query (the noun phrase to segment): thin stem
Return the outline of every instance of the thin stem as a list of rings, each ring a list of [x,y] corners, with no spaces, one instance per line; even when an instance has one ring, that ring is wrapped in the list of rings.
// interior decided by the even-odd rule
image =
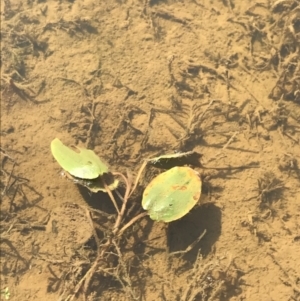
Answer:
[[[118,231],[118,236],[122,235],[124,231],[138,220],[143,217],[148,215],[148,212],[143,212],[133,218],[125,225]]]
[[[147,165],[148,164],[148,160],[145,160],[140,169],[136,177],[135,183],[129,194],[129,198],[135,190],[137,186],[142,173],[144,169]]]
[[[121,225],[122,220],[125,213],[126,207],[127,202],[129,197],[130,187],[131,186],[129,182],[125,176],[122,174],[117,172],[112,175],[117,175],[122,177],[126,185],[126,189],[125,194],[124,196],[122,205],[121,210],[118,214],[113,230],[113,234],[114,234],[118,233],[120,225]]]
[[[103,178],[101,176],[100,178],[106,191],[110,197],[112,202],[113,202],[113,203],[118,214],[119,216],[120,214],[120,212],[115,199],[111,191],[108,186],[105,182]]]
[[[118,176],[122,177],[126,185],[126,189],[125,194],[123,198],[124,202],[125,200],[127,201],[129,197],[129,193],[130,191],[131,185],[129,181],[123,174],[118,172],[114,172],[113,175],[114,177],[115,175]]]

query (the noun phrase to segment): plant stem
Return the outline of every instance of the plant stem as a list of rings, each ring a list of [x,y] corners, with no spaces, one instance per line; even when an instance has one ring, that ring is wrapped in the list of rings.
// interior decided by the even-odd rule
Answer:
[[[115,199],[111,191],[108,186],[105,182],[101,176],[100,178],[105,189],[109,196],[110,196],[111,200],[113,203],[118,214],[119,216],[120,214],[120,212]]]
[[[148,159],[147,161],[146,159],[140,168],[138,174],[137,173],[136,179],[134,185],[129,194],[129,198],[135,190],[137,186],[142,173],[144,169],[147,165],[148,163]]]
[[[148,215],[148,212],[143,212],[133,218],[125,225],[119,230],[117,234],[118,234],[118,236],[122,235],[124,231],[138,220],[143,217]]]

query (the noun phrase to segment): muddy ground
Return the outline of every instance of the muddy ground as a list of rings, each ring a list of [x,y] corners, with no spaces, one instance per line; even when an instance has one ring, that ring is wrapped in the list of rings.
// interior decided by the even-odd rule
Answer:
[[[29,301],[40,300],[151,300],[209,301],[218,300],[285,301],[300,300],[300,89],[300,0],[259,1],[241,0],[164,0],[61,1],[43,0],[1,0],[1,299]],[[129,227],[98,263],[87,281],[87,273],[93,267],[103,241],[110,235],[116,216],[113,206],[105,193],[91,194],[61,176],[61,169],[50,153],[50,143],[56,136],[66,144],[91,148],[110,164],[111,170],[124,172],[128,169],[135,175],[144,159],[157,155],[194,150],[203,156],[192,165],[202,175],[203,190],[199,205],[183,218],[169,224],[154,222],[145,217]],[[143,211],[140,204],[143,187],[159,170],[149,168],[138,190],[129,201],[127,219]],[[197,242],[202,233],[206,234]]]

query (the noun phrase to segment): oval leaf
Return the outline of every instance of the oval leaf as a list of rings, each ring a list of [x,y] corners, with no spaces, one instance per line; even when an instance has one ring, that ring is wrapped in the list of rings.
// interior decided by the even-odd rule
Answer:
[[[84,179],[94,179],[108,172],[108,168],[106,164],[102,162],[100,158],[91,150],[86,149],[82,148],[78,148],[79,152],[77,152],[64,145],[57,137],[51,143],[51,150],[52,154],[61,167],[72,175],[79,178]]]
[[[200,198],[202,182],[198,174],[192,169],[188,167],[175,167],[163,173],[162,173],[152,180],[143,193],[142,207],[149,212],[150,218],[154,220],[158,220],[166,222],[170,222],[179,219],[188,213],[196,204]]]

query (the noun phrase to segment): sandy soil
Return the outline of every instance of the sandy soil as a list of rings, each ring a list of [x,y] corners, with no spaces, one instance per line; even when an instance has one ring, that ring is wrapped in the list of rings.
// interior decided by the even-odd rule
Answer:
[[[29,301],[40,300],[151,300],[209,301],[218,300],[285,301],[300,300],[300,91],[300,1],[204,0],[121,0],[103,1],[1,0],[1,292],[1,300]],[[135,175],[143,160],[156,155],[194,150],[202,154],[201,167],[193,165],[202,174],[203,190],[199,205],[183,218],[169,224],[152,222],[147,216],[128,229],[104,260],[97,265],[87,287],[78,285],[96,261],[98,244],[109,235],[116,213],[105,193],[92,194],[61,177],[61,169],[50,153],[50,143],[57,136],[67,145],[77,145],[90,148],[109,163],[113,171],[125,172],[127,168]],[[131,201],[128,217],[141,211],[142,186]],[[147,171],[143,184],[159,171],[152,168]],[[195,241],[206,230],[205,236],[199,241]],[[188,249],[186,253],[172,253]]]

